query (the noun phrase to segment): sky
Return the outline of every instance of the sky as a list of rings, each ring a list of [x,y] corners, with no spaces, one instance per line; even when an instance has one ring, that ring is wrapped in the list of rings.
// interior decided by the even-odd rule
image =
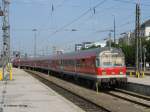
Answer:
[[[37,51],[39,55],[44,54],[52,54],[53,48],[54,46],[59,49],[63,49],[66,53],[74,50],[74,45],[78,43],[87,42],[91,41],[94,42],[105,42],[104,39],[108,38],[109,30],[113,29],[114,16],[116,20],[116,38],[118,39],[121,33],[126,32],[133,31],[135,26],[135,3],[139,0],[11,0],[10,9],[11,44],[11,51],[19,50],[23,53],[27,53],[33,56],[34,46],[34,34],[33,29],[37,29],[36,36],[37,34]],[[141,6],[141,23],[142,23],[150,18],[150,0],[140,0]],[[0,31],[1,35],[0,40],[2,40],[2,31]],[[1,21],[2,24],[2,18]]]

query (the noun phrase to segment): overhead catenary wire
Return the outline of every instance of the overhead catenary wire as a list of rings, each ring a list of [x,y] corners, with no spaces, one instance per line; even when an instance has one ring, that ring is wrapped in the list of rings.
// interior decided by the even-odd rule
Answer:
[[[50,36],[52,36],[59,32],[64,28],[69,26],[80,19],[81,18],[85,15],[92,10],[92,12],[93,10],[95,14],[95,9],[102,4],[108,0],[103,0],[103,1],[92,7],[91,7],[77,18],[67,24],[66,24],[58,29],[59,30],[54,31]],[[129,3],[136,4],[136,2],[127,1],[123,0],[112,0],[114,1],[118,1],[126,3]],[[143,4],[141,5],[145,5],[147,4]]]
[[[87,14],[91,11],[91,8],[89,8],[89,9],[82,13],[81,15],[70,22],[61,27],[54,32],[49,36],[52,36],[56,34],[56,33],[69,26],[74,23]],[[96,8],[106,2],[108,0],[104,0],[100,2],[94,6],[92,7],[95,8]]]
[[[14,0],[13,3],[18,4],[31,5],[49,5],[45,2],[42,3],[35,0],[36,1],[31,1],[27,2],[22,0],[23,1],[19,0]],[[136,2],[132,0],[114,0],[112,1],[116,1],[124,3],[132,4],[136,4]],[[65,0],[63,1],[57,5],[55,6],[57,7],[61,7],[63,3],[64,3],[68,0]],[[150,6],[150,4],[145,3],[141,3],[142,6]]]
[[[54,32],[51,32],[54,33],[54,32],[57,31],[57,32],[55,33],[56,34],[57,32],[59,32],[59,31],[64,31],[65,28],[63,28],[61,30],[58,29],[53,29],[56,30]],[[120,25],[119,27],[122,28],[121,26],[129,25],[129,24]],[[93,10],[92,10],[93,8],[92,7],[90,11],[93,12]],[[43,29],[44,31],[49,29]],[[70,24],[73,24],[74,22]],[[59,30],[59,31],[57,31],[57,30]],[[80,29],[79,29],[80,32]],[[80,20],[80,18],[79,19]],[[68,27],[66,26],[66,27]],[[55,7],[56,8],[56,7]],[[96,12],[97,13],[97,12]],[[86,15],[86,14],[85,14]],[[78,21],[78,20],[77,21]],[[75,21],[76,22],[76,21]],[[69,25],[68,26],[69,26]],[[81,25],[80,25],[81,26]],[[52,30],[53,31],[53,30]],[[54,35],[54,34],[53,34]]]
[[[132,4],[136,4],[138,2],[136,2],[129,0],[131,1],[121,0],[112,0],[114,1],[118,1],[119,2]],[[150,6],[150,4],[139,3],[141,4],[139,5],[146,6]]]

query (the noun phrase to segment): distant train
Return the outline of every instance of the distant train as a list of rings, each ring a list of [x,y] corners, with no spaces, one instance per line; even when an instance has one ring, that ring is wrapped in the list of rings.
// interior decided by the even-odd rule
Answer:
[[[127,80],[126,73],[125,58],[123,53],[121,49],[104,47],[105,48],[98,48],[86,50],[78,51],[70,53],[67,53],[56,55],[44,57],[28,58],[17,58],[13,61],[13,65],[16,67],[28,68],[33,69],[40,69],[47,70],[51,72],[56,72],[63,77],[64,76],[70,76],[77,80],[80,79],[89,83],[89,82],[95,86],[96,83],[100,85],[101,86],[110,86],[115,85],[119,86],[123,84],[126,84]]]

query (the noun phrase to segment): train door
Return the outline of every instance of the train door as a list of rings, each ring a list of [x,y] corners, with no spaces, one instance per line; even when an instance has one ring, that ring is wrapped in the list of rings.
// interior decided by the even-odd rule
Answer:
[[[95,62],[96,68],[100,67],[100,57],[97,57]]]

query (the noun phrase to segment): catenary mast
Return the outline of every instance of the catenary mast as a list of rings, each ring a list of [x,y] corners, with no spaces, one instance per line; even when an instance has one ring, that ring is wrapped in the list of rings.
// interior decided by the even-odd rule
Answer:
[[[2,0],[3,15],[3,24],[2,28],[3,32],[3,77],[4,75],[4,71],[6,66],[10,61],[10,31],[9,16],[9,10],[10,0]]]

